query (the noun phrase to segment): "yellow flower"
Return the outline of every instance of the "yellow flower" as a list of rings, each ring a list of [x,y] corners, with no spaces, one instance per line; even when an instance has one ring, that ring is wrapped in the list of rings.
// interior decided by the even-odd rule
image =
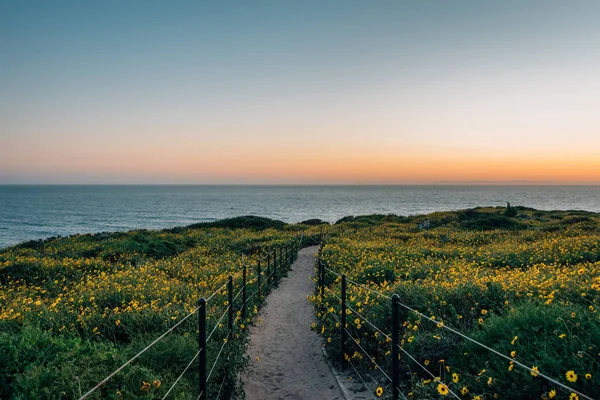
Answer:
[[[510,364],[509,362],[508,371],[512,371],[514,368],[514,364],[511,360]]]
[[[150,383],[143,381],[142,384],[141,390],[143,391],[147,391],[149,390],[151,386],[150,387]]]
[[[586,373],[585,375],[585,379],[589,379],[588,380],[592,378],[592,375],[590,373]]]
[[[550,398],[554,398],[556,395],[556,391],[557,390],[553,389],[548,393],[548,397]]]
[[[424,360],[424,365],[426,366],[430,364],[430,361],[428,360]]]
[[[383,393],[383,388],[381,387],[377,387],[376,391],[376,395],[379,397],[381,397]]]
[[[512,344],[513,346],[518,339],[518,336],[515,336],[511,342],[511,346]]]
[[[482,309],[481,312],[482,315],[486,315],[487,314],[487,310],[486,309]]]
[[[537,372],[539,372],[539,370],[537,366],[533,366],[532,368],[532,372],[531,370],[530,373],[533,377],[537,377],[538,376]]]
[[[560,339],[564,339],[566,336],[566,334],[564,333],[560,334],[559,337]]]
[[[512,350],[514,351],[510,351],[512,352],[510,353],[512,358],[515,358],[516,356],[516,351]]]
[[[493,378],[491,377],[489,377],[487,382],[488,386],[491,386],[493,382]]]
[[[569,397],[569,400],[579,400],[579,396],[575,393],[572,392]]]
[[[446,385],[445,385],[441,383],[437,385],[437,390],[440,395],[444,396],[448,395],[449,391]]]
[[[456,383],[459,381],[459,375],[457,373],[453,373],[452,376],[452,380],[455,384]]]
[[[155,380],[153,381],[153,385],[157,390],[161,385],[161,381],[159,380]]]
[[[464,395],[468,393],[469,391],[467,387],[465,386],[463,386],[460,391],[462,395]]]
[[[576,382],[577,380],[577,374],[572,370],[568,370],[565,375],[567,380],[570,382]]]

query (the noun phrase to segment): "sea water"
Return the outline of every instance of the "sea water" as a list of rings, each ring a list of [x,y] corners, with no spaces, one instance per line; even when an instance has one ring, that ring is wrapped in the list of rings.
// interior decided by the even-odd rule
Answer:
[[[82,233],[167,228],[243,215],[257,215],[292,223],[314,218],[332,222],[349,215],[382,214],[412,215],[440,211],[463,209],[479,206],[505,206],[508,201],[514,206],[520,205],[545,210],[573,209],[600,212],[600,186],[454,186],[253,186],[156,185],[0,185],[0,249],[23,241]]]

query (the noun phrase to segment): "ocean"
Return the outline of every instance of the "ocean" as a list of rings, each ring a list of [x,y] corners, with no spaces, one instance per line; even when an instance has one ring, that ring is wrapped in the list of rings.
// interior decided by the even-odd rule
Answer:
[[[293,223],[313,218],[333,222],[347,215],[383,214],[412,215],[439,211],[463,209],[479,206],[505,206],[508,201],[514,206],[524,206],[546,210],[560,210],[573,209],[600,212],[600,186],[400,186],[216,186],[194,185],[0,185],[0,249],[25,241],[72,234],[139,229],[156,229],[187,225],[243,215],[257,215]]]

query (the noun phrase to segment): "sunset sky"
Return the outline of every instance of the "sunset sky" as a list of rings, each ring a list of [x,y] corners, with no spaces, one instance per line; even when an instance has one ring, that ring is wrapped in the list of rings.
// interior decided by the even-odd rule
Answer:
[[[600,1],[479,1],[405,0],[383,1],[185,1],[143,0],[35,1],[7,0],[0,2],[0,183],[52,183],[397,184],[472,182],[600,183]]]

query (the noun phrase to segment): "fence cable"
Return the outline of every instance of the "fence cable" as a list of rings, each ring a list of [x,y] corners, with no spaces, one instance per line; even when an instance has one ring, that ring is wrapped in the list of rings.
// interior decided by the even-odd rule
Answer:
[[[459,331],[447,326],[442,322],[433,319],[398,301],[399,305],[434,323],[439,327],[443,328],[487,350],[527,370],[534,376],[540,376],[553,383],[565,389],[575,393],[584,398],[590,400],[594,400],[593,398],[582,393],[574,389],[539,371],[536,371],[532,368],[512,358],[507,356],[492,348],[464,334]]]
[[[169,329],[143,349],[118,368],[79,398],[79,400],[83,400],[90,396],[94,392],[101,387],[113,377],[131,363],[138,358],[149,349],[180,325],[191,316],[195,314],[200,307],[197,307]],[[209,301],[215,296],[220,293],[222,289],[226,287],[228,283],[228,281],[213,292],[206,300],[207,303]],[[230,304],[221,318],[220,318],[215,327],[207,339],[208,341],[226,314],[230,306]],[[199,351],[184,371],[184,374],[199,354]],[[232,278],[237,276],[243,272],[243,268],[231,276]],[[233,300],[237,299],[242,291],[241,289]],[[249,300],[259,292],[257,291],[246,300]],[[216,362],[222,351],[224,346],[222,346],[217,358]],[[174,387],[174,384],[165,396],[166,397]],[[174,382],[177,383],[183,374]],[[226,339],[230,338],[228,333],[228,335]],[[200,398],[202,396],[202,392],[199,397]]]
[[[216,290],[207,298],[206,297],[206,302],[210,301],[215,295],[220,294],[221,290],[227,286],[228,282],[225,282],[223,285]]]
[[[356,339],[354,337],[345,327],[343,329],[356,344],[361,350],[370,360],[385,377],[392,383],[392,379],[387,374],[366,351],[360,344],[360,342]]]
[[[432,377],[435,382],[440,382],[455,398],[460,399],[460,396],[459,396],[454,392],[444,383],[440,380],[431,372],[424,366],[418,361],[400,345],[397,345],[397,348],[400,350],[405,354],[413,361],[430,376]]]
[[[403,348],[399,345],[397,345],[400,350],[410,358],[426,372],[436,380],[436,377]],[[386,338],[391,340],[391,337],[383,332],[369,321],[357,312],[348,306],[345,306],[350,309],[365,321],[369,324]],[[444,384],[444,385],[454,397],[459,398],[448,386]],[[332,313],[335,319],[339,322],[339,319]],[[347,330],[345,331],[352,337]],[[353,338],[354,342],[357,340]],[[366,354],[364,350],[362,351]],[[366,355],[370,358],[368,354]],[[444,382],[439,382],[442,383]]]
[[[236,299],[237,301],[237,299],[242,293],[244,288],[243,284],[242,286],[238,292],[233,298],[232,300],[234,303]],[[246,285],[247,287],[247,284]]]
[[[225,311],[220,318],[215,324],[214,328],[213,329],[209,335],[206,340],[208,342],[212,336],[219,326],[219,325],[223,319],[228,313],[229,309],[231,306],[230,304],[225,310]]]
[[[139,352],[131,358],[120,367],[113,372],[105,378],[95,386],[78,399],[82,400],[86,398],[96,390],[105,384],[109,380],[119,372],[153,346],[176,328],[180,325],[197,311],[201,307],[198,307],[183,318],[172,327]]]
[[[387,339],[391,339],[391,337],[376,326],[372,323],[365,317],[351,307],[346,303],[346,308],[350,310],[354,313],[356,314],[368,324],[381,334]],[[329,292],[341,302],[343,300],[327,287],[324,288]]]
[[[363,385],[370,394],[374,400],[376,400],[376,398],[374,394],[370,389],[360,373],[358,371],[351,361],[349,359],[348,361],[361,381],[362,381]]]
[[[162,398],[162,400],[165,400],[170,393],[175,387],[176,385],[184,375],[199,355],[202,350],[201,348],[196,354],[189,363],[170,388]]]
[[[378,291],[356,282],[346,276],[346,281],[351,283],[368,291],[388,299],[391,299],[391,297]],[[326,270],[336,275],[341,277],[342,276],[340,273],[330,269],[326,267],[322,267]]]
[[[219,352],[208,375],[206,379],[207,383],[209,381],[212,374],[220,357],[225,346],[226,345],[227,345],[229,337],[230,337],[230,332],[229,332],[226,337],[223,341],[223,343]]]
[[[216,399],[218,400],[220,397],[221,392],[227,377],[227,375],[225,375],[223,379],[219,388],[219,390],[217,394]]]
[[[435,324],[439,327],[447,330],[483,348],[501,357],[530,372],[534,376],[540,376],[548,381],[557,385],[564,389],[572,392],[588,400],[594,400],[593,398],[560,382],[553,378],[522,363],[512,358],[507,356],[492,348],[464,334],[459,331],[448,326],[441,322],[429,317],[422,313],[403,303],[398,300],[398,304],[402,307]],[[346,281],[378,295],[391,300],[391,297],[353,281],[346,277]],[[324,269],[337,275],[341,276],[339,273],[323,266]]]
[[[251,296],[247,297],[246,301],[246,305],[248,305],[248,303],[252,298],[258,294],[258,290],[254,292]]]
[[[375,361],[364,349],[360,344],[345,327],[342,326],[341,322],[338,317],[334,314],[330,314],[340,325],[342,328],[350,337],[357,345],[361,350],[370,360],[385,377],[391,382],[392,382],[392,380],[385,372]]]

